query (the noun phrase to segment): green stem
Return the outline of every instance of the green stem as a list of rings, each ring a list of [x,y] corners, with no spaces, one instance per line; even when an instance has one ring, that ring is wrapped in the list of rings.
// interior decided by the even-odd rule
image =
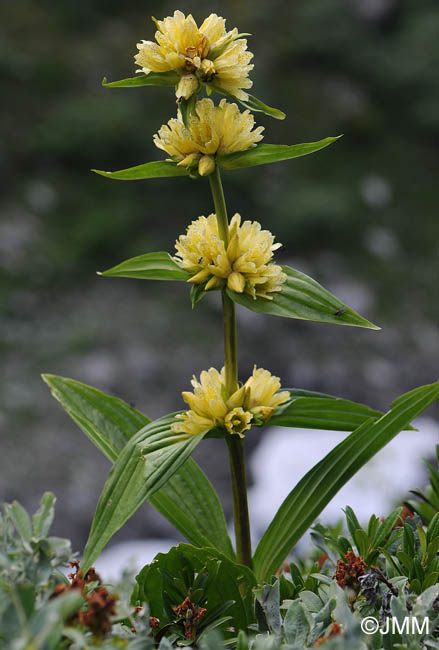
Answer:
[[[238,388],[237,350],[237,334],[235,310],[235,305],[224,290],[222,292],[223,317],[225,374],[225,384],[228,395],[232,395]]]
[[[247,495],[246,473],[242,440],[236,435],[231,435],[226,438],[229,454],[233,501],[237,559],[239,563],[252,567],[252,559],[250,529]],[[238,388],[237,347],[237,335],[235,305],[223,288],[222,295],[224,336],[225,380],[226,390],[229,395],[233,394]],[[208,176],[215,208],[219,234],[225,245],[226,249],[229,242],[229,227],[225,199],[218,167],[215,167],[214,172]]]
[[[253,567],[252,558],[250,528],[247,495],[246,473],[242,440],[236,435],[231,435],[226,438],[229,452],[230,469],[232,484],[232,488],[234,515],[234,521],[236,544],[237,559],[238,563],[243,564],[251,568]]]
[[[218,226],[219,235],[224,242],[226,249],[229,242],[229,237],[227,211],[222,184],[218,167],[216,165],[214,172],[208,176],[213,199]]]

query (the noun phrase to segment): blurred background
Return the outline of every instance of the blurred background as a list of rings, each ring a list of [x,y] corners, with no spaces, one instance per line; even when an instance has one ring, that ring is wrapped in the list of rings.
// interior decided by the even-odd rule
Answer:
[[[309,0],[153,2],[18,0],[0,3],[1,142],[0,259],[1,316],[0,329],[0,500],[19,499],[27,508],[35,508],[43,490],[53,490],[59,499],[54,534],[72,537],[75,548],[81,548],[110,465],[55,403],[39,376],[43,371],[72,377],[127,400],[153,418],[183,407],[179,392],[188,388],[191,373],[222,364],[222,335],[218,294],[210,295],[192,313],[187,289],[181,284],[98,278],[95,273],[132,256],[155,250],[173,251],[173,244],[192,219],[213,210],[206,180],[174,179],[120,183],[90,174],[89,168],[113,170],[164,158],[151,142],[153,133],[176,112],[172,88],[103,89],[100,82],[133,76],[137,41],[153,39],[155,28],[149,16],[164,17],[178,8],[193,15],[199,25],[211,11],[227,18],[227,27],[250,33],[249,49],[254,52],[253,94],[288,113],[284,122],[256,114],[256,122],[265,126],[265,143],[295,144],[345,133],[339,142],[316,154],[289,162],[225,173],[223,179],[229,210],[259,221],[286,246],[278,258],[313,277],[383,330],[378,332],[269,317],[239,309],[240,375],[245,380],[255,362],[281,377],[283,385],[324,391],[385,409],[397,395],[436,378],[438,365],[438,256],[437,197],[439,122],[437,0]],[[221,493],[228,516],[231,512],[227,462],[222,441],[208,441],[200,447],[196,457]],[[117,536],[117,540],[174,535],[170,526],[146,505]],[[246,438],[247,451],[252,454],[263,434],[257,429]],[[291,431],[300,452],[301,437]],[[308,432],[305,445],[309,447],[314,433]],[[293,470],[291,484],[301,477]]]

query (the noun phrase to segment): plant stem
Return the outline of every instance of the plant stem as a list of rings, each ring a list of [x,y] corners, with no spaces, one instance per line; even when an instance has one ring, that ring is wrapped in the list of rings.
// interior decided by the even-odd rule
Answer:
[[[227,213],[223,189],[220,175],[218,167],[216,165],[214,172],[208,176],[213,199],[218,226],[219,235],[224,242],[226,249],[229,242],[228,222]]]
[[[237,435],[231,435],[226,438],[229,452],[230,469],[232,484],[233,504],[237,559],[238,563],[246,565],[252,569],[252,558],[250,528],[247,495],[246,473],[242,440]]]
[[[237,561],[252,568],[252,559],[250,529],[247,495],[246,473],[242,440],[236,435],[230,435],[226,438],[229,454],[233,500]],[[223,288],[222,295],[224,339],[225,383],[228,395],[234,393],[238,388],[237,347],[237,337],[235,305]],[[225,199],[218,167],[215,167],[214,172],[208,176],[216,213],[219,234],[225,245],[226,250],[229,240],[229,227]]]

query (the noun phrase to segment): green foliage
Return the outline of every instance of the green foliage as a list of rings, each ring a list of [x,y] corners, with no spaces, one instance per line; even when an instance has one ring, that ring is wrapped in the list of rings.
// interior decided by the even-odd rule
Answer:
[[[115,461],[119,453],[134,434],[149,423],[150,419],[145,415],[127,404],[122,400],[105,394],[97,389],[72,379],[43,373],[42,378],[48,386],[53,396],[60,404],[96,447],[102,451],[110,461]]]
[[[55,496],[48,492],[43,495],[39,508],[32,519],[18,502],[4,505],[0,518],[0,648],[26,648],[50,650],[56,647],[62,633],[63,623],[67,617],[81,606],[83,599],[79,592],[67,594],[50,603],[49,598],[56,585],[65,583],[66,579],[59,569],[61,565],[67,566],[72,554],[69,540],[47,536],[54,517]]]
[[[148,499],[168,481],[190,456],[205,434],[194,435],[182,433],[175,433],[170,429],[175,420],[175,413],[155,420],[138,431],[122,449],[108,477],[97,506],[90,533],[84,552],[82,569],[85,573],[97,558],[110,539],[137,510]]]
[[[340,488],[376,453],[439,397],[439,383],[418,388],[400,397],[393,403],[390,411],[377,420],[373,419],[368,420],[347,437],[305,475],[285,499],[256,548],[254,559],[255,572],[259,580],[265,580],[276,571],[291,549]]]
[[[157,252],[155,253],[149,253],[127,260],[116,266],[99,274],[106,277],[123,277],[154,280],[181,280],[185,281],[190,278],[190,274],[183,270],[171,257],[167,252]]]
[[[214,549],[210,548],[198,548],[185,544],[173,548],[166,554],[158,554],[151,564],[145,566],[136,578],[137,583],[131,599],[133,605],[148,604],[151,615],[159,619],[160,624],[154,636],[160,638],[164,633],[184,640],[188,626],[184,627],[181,620],[176,621],[176,608],[188,599],[195,606],[206,610],[198,624],[192,628],[192,634],[188,638],[193,640],[213,627],[233,626],[237,630],[245,629],[254,622],[252,589],[256,584],[255,576],[248,568],[235,563]],[[190,623],[191,617],[185,619]]]
[[[250,167],[292,159],[313,153],[333,143],[342,136],[326,138],[318,142],[293,145],[281,145],[259,144],[246,151],[216,156],[216,162],[221,167],[228,170]],[[122,170],[111,172],[94,169],[91,170],[98,174],[114,180],[142,180],[146,179],[190,175],[189,170],[185,167],[178,166],[176,162],[166,160],[146,163]],[[183,117],[187,120],[188,103],[184,103]]]
[[[90,170],[109,179],[120,180],[137,180],[184,176],[187,176],[189,172],[185,167],[179,167],[176,163],[166,160],[162,161],[150,162],[119,171],[111,172],[94,169]]]
[[[255,299],[245,293],[237,293],[227,289],[228,296],[235,302],[256,312],[304,320],[341,325],[348,325],[376,329],[380,329],[359,315],[310,277],[287,266],[282,266],[283,271],[287,274],[287,280],[282,286],[281,291],[275,293],[270,301],[259,297]],[[191,275],[185,271],[165,252],[157,252],[144,254],[125,261],[114,267],[99,274],[105,276],[113,276],[153,280],[187,280]],[[193,306],[204,296],[204,283],[192,289],[191,297]]]
[[[160,489],[149,497],[151,504],[166,518],[193,544],[200,546],[212,545],[229,557],[233,557],[234,553],[228,533],[223,509],[216,493],[210,482],[194,460],[189,458],[168,480]],[[126,443],[140,430],[150,423],[149,418],[121,400],[107,395],[101,391],[71,379],[45,374],[43,378],[51,390],[53,395],[94,444],[108,457],[110,461],[115,462]]]
[[[274,295],[272,300],[261,298],[254,299],[246,293],[241,294],[228,290],[226,291],[233,301],[255,312],[268,314],[290,318],[341,325],[348,325],[375,329],[381,329],[360,316],[353,310],[340,301],[317,282],[305,274],[286,266],[282,266],[282,271],[287,274],[287,279],[279,292]]]
[[[239,169],[288,160],[310,154],[318,151],[328,146],[338,140],[341,136],[329,137],[316,142],[293,145],[258,144],[252,148],[242,152],[236,152],[217,156],[217,162],[219,166],[227,170]]]
[[[279,120],[285,119],[286,115],[283,111],[269,106],[264,103],[259,99],[248,93],[248,100],[239,99],[214,84],[210,84],[210,88],[211,88],[220,94],[224,95],[230,99],[238,102],[247,109],[253,112],[261,112],[269,116]]]
[[[316,397],[296,397],[293,391],[289,391],[292,397],[291,401],[279,406],[270,420],[271,425],[291,427],[299,427],[343,431],[352,431],[372,417],[376,419],[384,415],[380,412],[376,411],[365,405],[327,395]]]
[[[126,88],[130,87],[149,86],[175,86],[180,79],[180,75],[175,71],[156,72],[151,71],[147,74],[139,74],[134,77],[112,82],[107,82],[106,78],[103,79],[102,85],[107,88],[122,87]]]
[[[259,586],[251,570],[237,564],[213,548],[198,548],[184,543],[160,555],[138,573],[134,585],[132,576],[126,576],[114,593],[117,598],[117,611],[106,634],[99,637],[78,622],[76,614],[83,606],[84,596],[76,588],[50,600],[56,584],[67,584],[67,579],[55,568],[70,558],[70,544],[66,539],[53,544],[47,536],[53,517],[54,496],[46,492],[32,520],[18,503],[6,505],[0,518],[0,647],[23,650],[91,650],[124,648],[128,650],[171,650],[183,646],[205,650],[310,650],[317,645],[329,650],[423,650],[436,647],[439,624],[439,582],[434,567],[439,561],[437,544],[439,525],[437,517],[425,530],[417,516],[402,521],[399,508],[381,521],[373,514],[366,528],[362,528],[353,510],[346,506],[347,537],[340,536],[340,529],[316,525],[312,534],[314,549],[304,558],[299,558],[277,577]],[[350,570],[349,552],[364,564],[352,587],[343,587],[343,580]],[[389,626],[388,633],[363,634],[360,623],[366,616],[373,617],[382,630]],[[421,564],[426,579],[419,586],[416,575]],[[407,568],[400,560],[403,553],[407,554]],[[319,564],[314,560],[320,554]]]
[[[424,523],[430,523],[435,516],[439,513],[439,444],[436,447],[436,467],[427,461],[424,461],[429,473],[429,484],[423,492],[419,490],[413,490],[412,493],[418,497],[418,501],[410,500],[409,504],[420,516]]]

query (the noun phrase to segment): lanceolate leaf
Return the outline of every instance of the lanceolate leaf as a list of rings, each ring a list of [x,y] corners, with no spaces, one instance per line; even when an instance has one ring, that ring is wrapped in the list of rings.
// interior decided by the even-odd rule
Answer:
[[[109,88],[116,87],[128,87],[151,86],[174,86],[180,81],[180,76],[176,71],[154,72],[152,71],[147,74],[139,74],[134,77],[120,80],[108,83],[106,78],[103,79],[102,85]]]
[[[223,509],[213,486],[195,461],[189,458],[167,482],[161,489],[150,497],[149,502],[192,543],[197,546],[213,546],[231,558],[235,556],[228,533]],[[94,444],[114,463],[129,439],[150,422],[146,416],[119,399],[107,395],[96,389],[71,379],[50,375],[42,375],[45,381],[58,401]]]
[[[246,108],[254,112],[261,112],[276,119],[283,120],[286,116],[286,114],[280,110],[269,106],[265,104],[254,96],[249,94],[247,100],[243,100],[236,97],[232,94],[227,92],[220,87],[210,83],[208,87],[209,87],[213,90],[225,96],[232,101],[238,102]]]
[[[434,383],[414,390],[402,396],[395,401],[390,411],[377,420],[369,419],[346,438],[304,476],[283,502],[270,525],[260,541],[254,556],[254,564],[257,577],[260,581],[268,579],[278,568],[296,543],[332,498],[347,481],[381,449],[439,397],[439,383]]]
[[[328,146],[340,138],[341,136],[329,137],[313,143],[305,143],[294,145],[289,145],[259,144],[245,151],[222,155],[216,158],[218,165],[227,170],[250,167],[292,159],[313,153]]]
[[[149,423],[150,419],[118,398],[110,396],[92,387],[75,380],[45,373],[42,377],[49,387],[54,398],[58,401],[89,439],[114,463],[119,453],[134,434]]]
[[[150,423],[134,435],[121,451],[109,475],[98,503],[89,537],[85,548],[82,569],[85,574],[111,538],[138,509],[141,505],[162,487],[176,472],[190,456],[205,434],[194,435],[183,433],[173,433],[170,426],[175,422],[175,414],[170,414]]]
[[[362,424],[371,417],[376,419],[382,416],[381,412],[372,409],[365,405],[338,398],[328,399],[329,395],[324,397],[301,397],[295,398],[284,407],[280,406],[270,420],[269,424],[288,427],[297,427],[343,431],[352,431]]]
[[[156,252],[142,255],[129,259],[114,267],[99,274],[99,275],[113,277],[124,277],[155,280],[179,280],[186,281],[191,275],[183,270],[171,257],[167,252]]]
[[[246,307],[251,310],[256,312],[304,320],[362,327],[373,329],[381,329],[363,318],[352,309],[343,303],[313,279],[302,273],[284,265],[282,269],[288,278],[283,285],[281,291],[275,293],[272,300],[261,298],[254,299],[246,293],[241,294],[228,290],[228,294],[233,301]]]
[[[118,180],[137,180],[157,178],[183,176],[187,176],[189,173],[185,167],[180,167],[172,161],[165,160],[161,161],[150,162],[126,169],[113,172],[104,171],[93,169],[91,171],[108,178]]]

